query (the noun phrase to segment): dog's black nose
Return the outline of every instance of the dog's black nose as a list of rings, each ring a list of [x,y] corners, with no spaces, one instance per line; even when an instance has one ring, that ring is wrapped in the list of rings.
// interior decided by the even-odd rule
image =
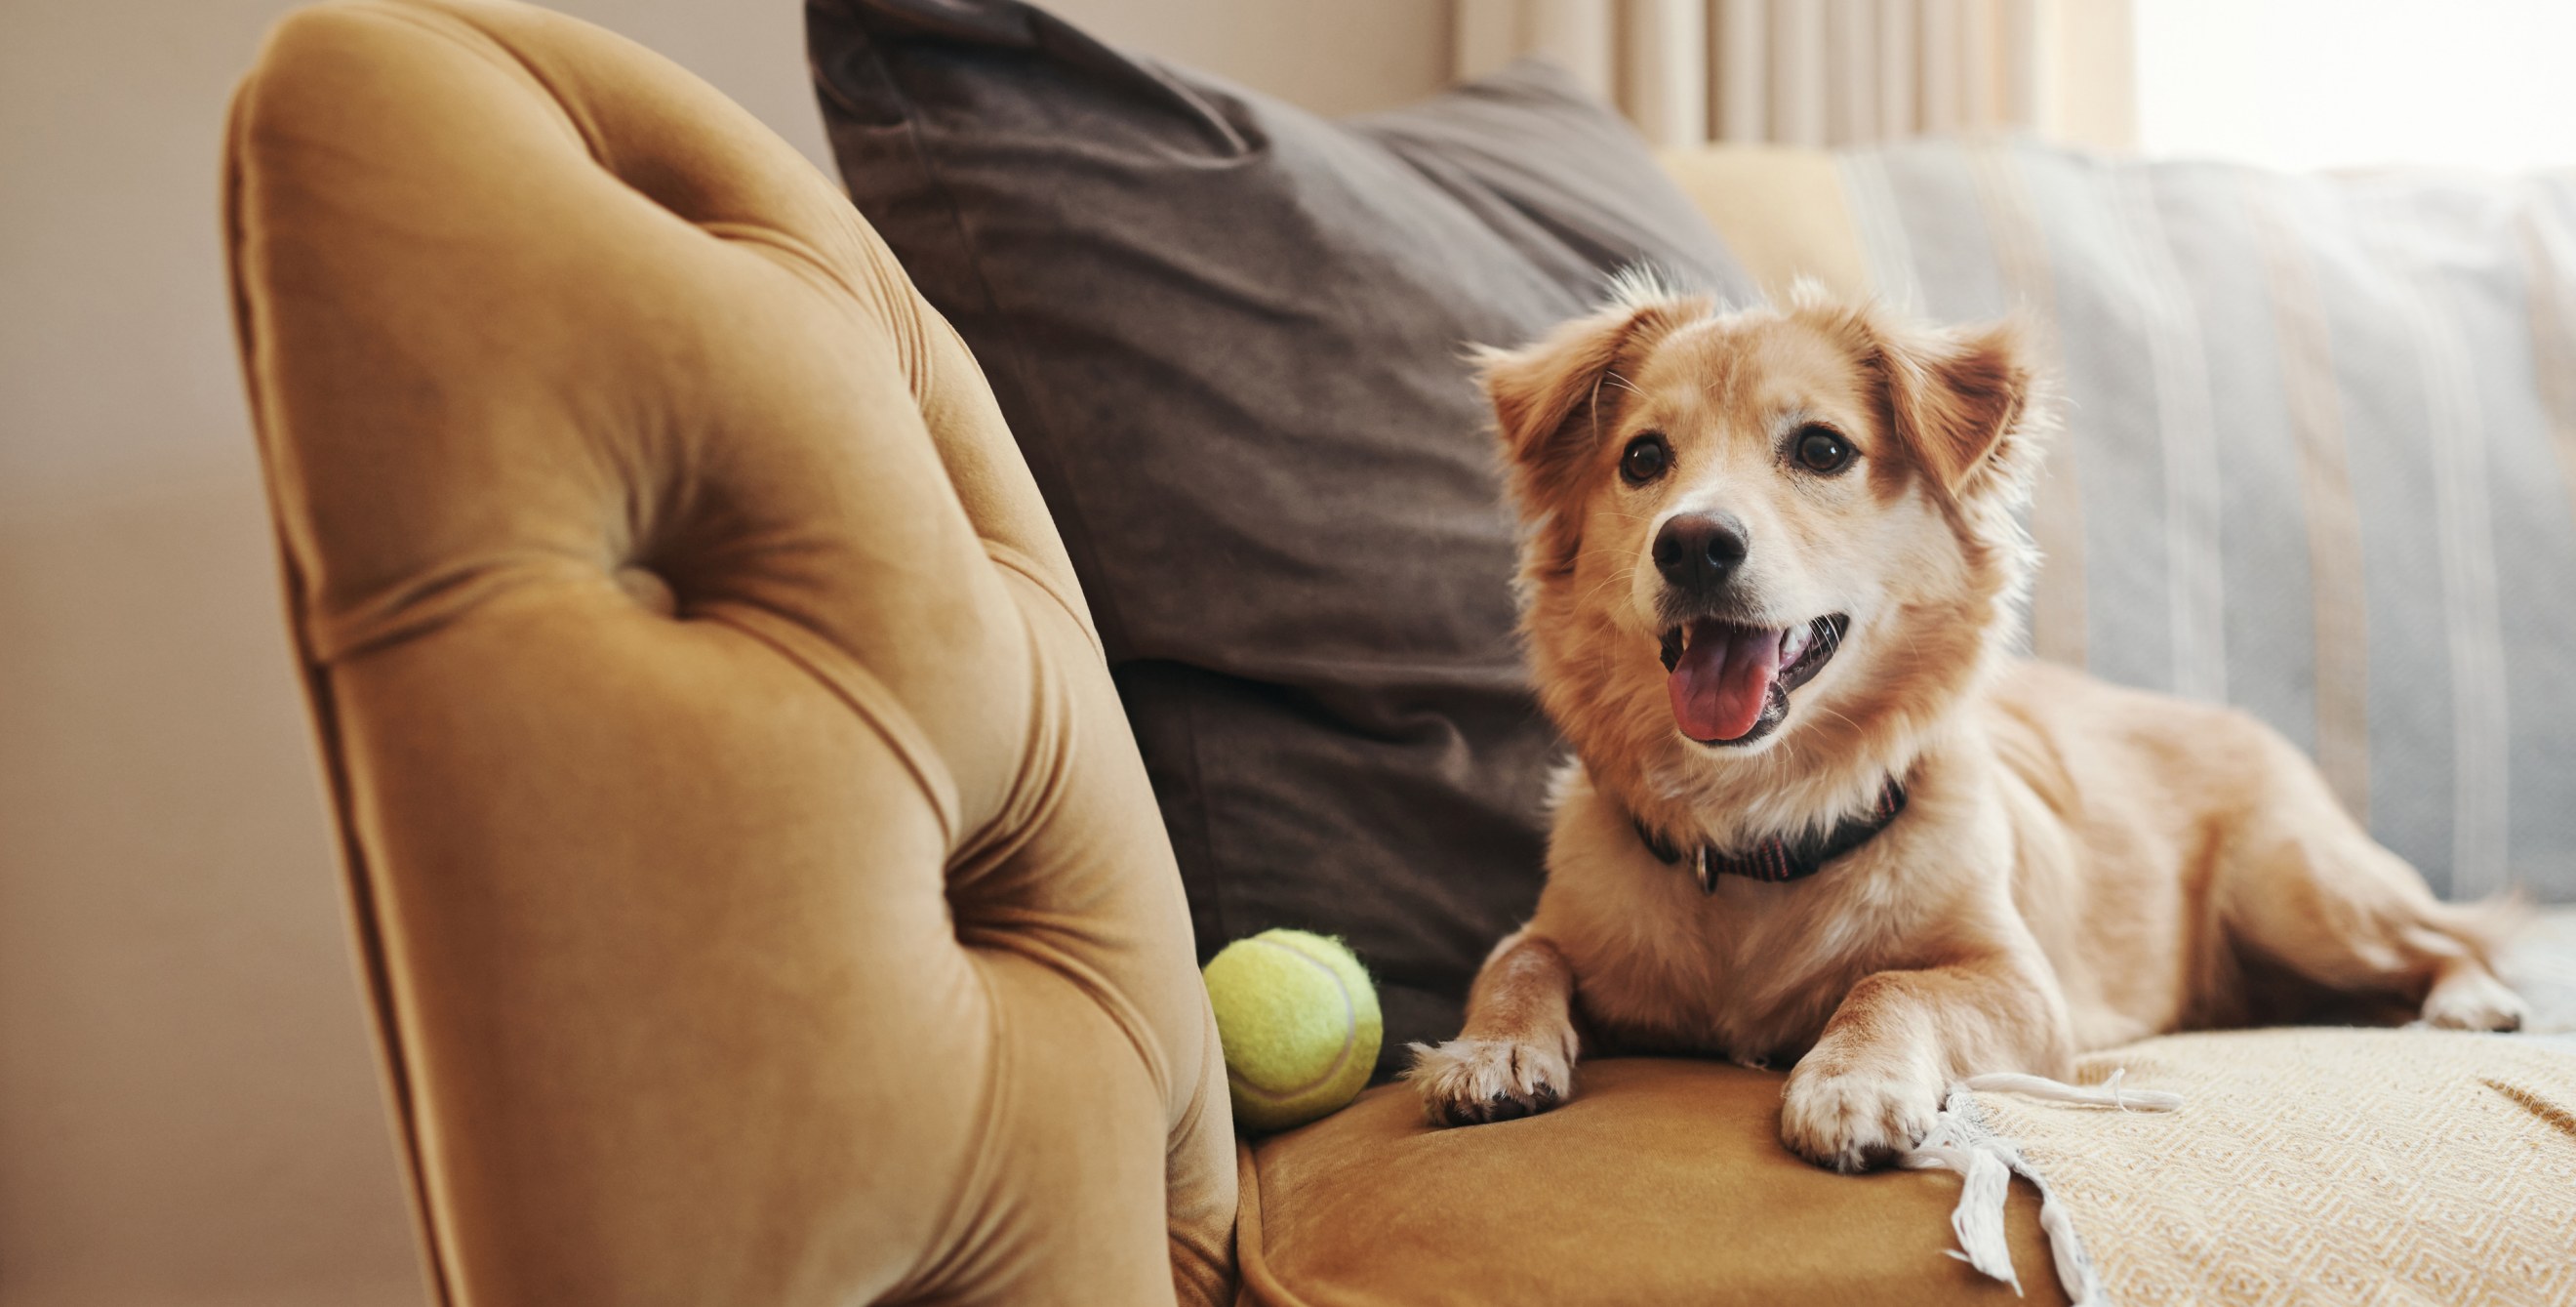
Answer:
[[[1731,516],[1711,513],[1681,514],[1665,522],[1656,535],[1651,554],[1659,572],[1673,587],[1694,594],[1712,593],[1729,581],[1748,553],[1749,543],[1741,523]]]

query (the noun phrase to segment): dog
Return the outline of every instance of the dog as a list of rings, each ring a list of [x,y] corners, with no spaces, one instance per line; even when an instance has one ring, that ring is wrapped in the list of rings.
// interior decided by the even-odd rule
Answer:
[[[2513,906],[2442,904],[2408,863],[2370,840],[2295,746],[2246,714],[2113,686],[2013,653],[2036,550],[2019,523],[2042,458],[2048,407],[2014,325],[1939,329],[1802,284],[1785,302],[1733,311],[1629,276],[1603,308],[1522,349],[1479,352],[1522,539],[1518,578],[1523,632],[1542,705],[1572,749],[1555,787],[1546,884],[1531,921],[1497,945],[1474,981],[1460,1037],[1414,1050],[1408,1073],[1434,1125],[1486,1123],[1546,1111],[1573,1092],[1578,1049],[1716,1056],[1751,1066],[1788,1066],[1778,1134],[1797,1156],[1842,1172],[1882,1167],[1923,1138],[1954,1079],[2000,1070],[2064,1078],[2075,1054],[2162,1032],[2296,1019],[2332,1001],[2475,1031],[2517,1028],[2525,1006],[2491,971]]]

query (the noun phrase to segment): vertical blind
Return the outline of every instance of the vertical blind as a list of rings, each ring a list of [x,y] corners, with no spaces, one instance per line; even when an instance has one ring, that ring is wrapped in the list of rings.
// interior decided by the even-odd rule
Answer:
[[[1616,104],[1659,146],[1684,147],[1713,141],[1818,146],[1865,143],[1935,132],[2014,129],[2099,148],[2126,149],[2135,138],[2130,0],[1456,0],[1456,73],[1476,77],[1526,54],[1552,57]]]

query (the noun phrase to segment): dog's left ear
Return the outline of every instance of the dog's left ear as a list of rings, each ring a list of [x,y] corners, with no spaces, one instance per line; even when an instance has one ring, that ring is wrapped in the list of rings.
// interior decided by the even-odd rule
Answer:
[[[1665,337],[1711,312],[1708,299],[1668,291],[1646,276],[1617,281],[1611,301],[1591,314],[1564,324],[1540,341],[1517,350],[1480,349],[1470,354],[1492,407],[1505,465],[1507,494],[1530,534],[1528,560],[1552,572],[1570,571],[1580,547],[1581,524],[1575,508],[1588,488],[1582,468],[1600,453],[1605,433],[1615,429],[1632,389],[1617,374],[1622,363],[1643,356]]]
[[[1886,427],[1904,444],[1943,493],[1957,502],[1997,493],[2018,496],[2026,483],[2022,428],[2034,384],[2020,326],[2010,321],[1960,330],[1936,330],[1889,323],[1870,315],[1859,324],[1869,343],[1864,355],[1883,381]]]

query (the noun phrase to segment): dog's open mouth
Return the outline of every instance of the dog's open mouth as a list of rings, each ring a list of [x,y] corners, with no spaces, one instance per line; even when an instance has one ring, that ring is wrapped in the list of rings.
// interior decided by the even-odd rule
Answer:
[[[1662,636],[1661,658],[1668,672],[1668,691],[1677,727],[1692,740],[1711,745],[1741,745],[1757,740],[1774,730],[1787,715],[1790,693],[1812,679],[1834,655],[1849,625],[1848,616],[1834,613],[1793,628],[1760,628],[1705,619],[1670,628]]]

